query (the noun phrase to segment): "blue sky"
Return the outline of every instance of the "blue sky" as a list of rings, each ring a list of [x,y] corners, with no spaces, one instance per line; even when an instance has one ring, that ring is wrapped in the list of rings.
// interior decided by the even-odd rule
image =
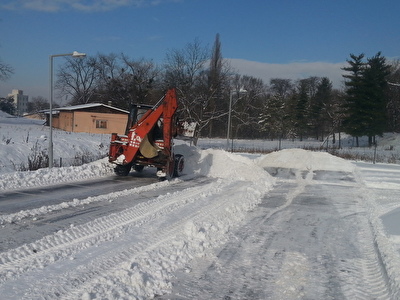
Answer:
[[[344,65],[350,53],[359,54],[364,52],[368,58],[380,51],[389,59],[399,58],[400,44],[400,0],[373,1],[369,0],[204,0],[2,0],[0,6],[0,59],[14,68],[15,72],[7,82],[0,82],[0,96],[6,96],[13,89],[21,89],[31,97],[38,96],[49,97],[49,56],[77,51],[91,55],[117,53],[123,53],[134,59],[147,58],[161,64],[170,49],[182,49],[197,38],[204,46],[213,46],[216,34],[220,34],[223,58],[232,59],[232,65],[240,72],[262,78],[268,83],[268,79],[276,77],[293,79],[311,76],[327,76],[338,86],[341,79],[340,67]],[[55,58],[55,68],[65,59]]]

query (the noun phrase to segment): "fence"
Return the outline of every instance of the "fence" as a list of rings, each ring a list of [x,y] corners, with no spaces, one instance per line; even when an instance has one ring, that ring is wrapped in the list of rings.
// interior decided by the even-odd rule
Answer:
[[[4,165],[0,165],[0,173],[16,171],[31,171],[36,170],[42,168],[47,168],[49,164],[48,163],[48,156],[42,153],[38,153],[35,157],[28,157],[28,162],[22,162],[16,163],[11,161],[10,164]],[[77,154],[73,157],[61,157],[57,159],[54,159],[53,166],[55,167],[59,167],[78,166],[98,160],[107,156],[103,154],[91,154],[85,153],[83,154]]]
[[[323,151],[342,158],[350,160],[375,162],[382,163],[391,163],[400,164],[400,145],[395,145],[371,147],[366,146],[360,147],[354,147],[352,143],[343,143],[340,149],[337,144],[322,145],[321,142],[313,140],[305,140],[301,141],[297,140],[284,140],[280,141],[260,140],[231,140],[227,141],[226,139],[208,139],[199,139],[198,146],[202,149],[212,148],[217,149],[223,149],[232,152],[237,152],[261,154],[265,154],[284,149],[291,149],[296,148],[313,151]]]

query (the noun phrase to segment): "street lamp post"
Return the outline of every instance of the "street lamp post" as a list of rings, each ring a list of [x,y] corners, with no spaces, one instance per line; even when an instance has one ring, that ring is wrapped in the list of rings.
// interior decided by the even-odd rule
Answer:
[[[49,160],[49,168],[53,168],[53,133],[52,129],[53,129],[52,123],[53,105],[53,58],[56,57],[65,56],[80,57],[84,57],[87,55],[84,53],[82,53],[75,51],[73,53],[61,54],[51,55],[49,56],[50,64],[50,96],[49,117],[49,128],[50,126],[48,154]]]
[[[229,109],[228,114],[227,134],[226,150],[230,149],[229,148],[229,143],[231,127],[231,122],[232,106],[232,102],[233,94],[236,93],[238,94],[238,101],[239,99],[239,95],[242,94],[246,94],[247,92],[248,91],[242,88],[239,90],[231,90],[230,93]],[[233,143],[233,139],[232,137],[232,141]]]

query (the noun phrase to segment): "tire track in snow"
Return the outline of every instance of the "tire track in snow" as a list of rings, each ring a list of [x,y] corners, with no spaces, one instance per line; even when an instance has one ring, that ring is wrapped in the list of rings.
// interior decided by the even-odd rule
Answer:
[[[386,271],[379,256],[379,250],[374,240],[373,229],[370,225],[370,220],[366,210],[364,198],[367,191],[360,192],[360,186],[358,183],[355,187],[358,191],[358,195],[355,196],[354,201],[348,202],[344,199],[338,199],[335,203],[336,208],[343,217],[343,219],[354,218],[355,225],[359,229],[355,238],[357,242],[357,248],[360,253],[356,258],[342,259],[338,262],[339,277],[341,278],[341,284],[343,293],[347,299],[396,299],[391,297]]]
[[[197,187],[190,188],[183,192],[179,192],[179,199],[172,194],[163,196],[128,210],[123,213],[109,217],[101,218],[84,226],[69,229],[67,235],[64,231],[62,237],[69,236],[66,240],[58,240],[54,235],[42,240],[28,247],[28,251],[20,249],[17,259],[4,252],[1,257],[3,264],[0,269],[0,277],[5,279],[4,286],[13,281],[24,282],[29,287],[20,293],[28,292],[30,298],[55,298],[76,299],[77,294],[83,293],[87,288],[79,288],[83,285],[92,286],[92,281],[107,280],[107,274],[115,271],[116,266],[126,264],[146,252],[153,251],[169,241],[173,237],[184,232],[184,225],[189,222],[202,222],[212,217],[215,212],[224,209],[228,214],[230,210],[235,210],[235,205],[243,205],[243,203],[232,203],[232,199],[236,199],[238,193],[243,193],[241,189],[248,188],[249,182],[243,182],[225,183],[217,179],[216,182]],[[212,201],[201,207],[197,203],[197,209],[193,211],[189,209],[184,217],[159,230],[155,235],[147,234],[145,239],[137,241],[134,246],[125,247],[117,250],[110,248],[101,258],[91,259],[81,267],[50,278],[37,278],[31,283],[32,277],[36,272],[35,268],[57,268],[53,260],[66,264],[63,260],[91,246],[101,243],[111,241],[118,235],[133,235],[132,230],[138,227],[145,227],[153,221],[176,210],[181,209],[185,210],[185,206],[191,206],[201,199],[207,199],[208,195],[212,197],[221,192],[221,201]],[[40,249],[34,255],[28,252],[34,247]],[[247,205],[251,206],[255,199],[251,199]]]
[[[339,279],[339,283],[345,299],[395,299],[390,289],[388,277],[384,265],[381,260],[380,253],[374,238],[374,231],[371,225],[371,216],[367,214],[368,209],[364,198],[372,192],[369,190],[365,190],[360,183],[359,177],[355,176],[353,184],[340,184],[341,187],[352,187],[354,197],[341,196],[339,188],[336,192],[333,203],[343,222],[348,223],[349,228],[353,227],[357,230],[353,238],[357,251],[353,258],[349,257],[337,260],[336,272]],[[327,185],[322,182],[315,183],[320,184]]]
[[[353,191],[353,198],[340,194],[340,189],[336,189],[334,200],[332,203],[339,214],[343,222],[348,224],[349,229],[352,227],[356,229],[355,235],[352,239],[357,250],[352,257],[347,257],[337,260],[336,273],[338,277],[341,290],[345,299],[396,299],[390,289],[389,281],[386,272],[385,267],[380,258],[380,252],[374,238],[374,231],[371,225],[371,217],[368,213],[368,202],[366,207],[365,197],[371,194],[371,190],[365,190],[360,182],[360,178],[356,175],[351,184],[341,183],[340,187],[350,186]],[[314,182],[316,183],[327,185],[322,182]]]
[[[378,198],[376,190],[370,188],[370,184],[367,171],[367,178],[364,177],[364,171],[361,167],[355,173],[359,191],[359,200],[366,209],[366,224],[361,228],[369,228],[369,230],[364,230],[359,234],[364,237],[361,241],[363,244],[362,249],[367,259],[359,262],[360,267],[359,270],[363,273],[363,277],[371,288],[363,291],[369,297],[373,296],[377,299],[399,299],[400,293],[400,284],[397,279],[399,278],[400,262],[396,259],[392,259],[400,257],[398,253],[389,243],[386,236],[381,233],[385,232],[382,222],[377,216],[381,215],[380,211],[374,199]]]
[[[340,184],[335,180],[337,188],[328,180],[313,181],[312,169],[305,176],[296,171],[295,187],[287,188],[293,184],[293,180],[284,180],[271,191],[269,201],[275,198],[272,194],[276,191],[277,195],[287,195],[281,202],[274,200],[279,206],[271,210],[257,213],[255,218],[238,231],[235,236],[216,256],[205,259],[199,259],[196,264],[197,271],[190,274],[179,273],[173,293],[158,297],[158,299],[358,299],[397,299],[396,294],[390,290],[385,270],[370,227],[366,209],[360,195],[360,187],[357,182]],[[296,216],[298,208],[289,209],[294,200],[297,207],[303,201],[316,204],[309,214]],[[321,192],[313,193],[313,189],[325,188],[327,195],[331,194],[326,203],[316,198]],[[325,221],[318,220],[323,217],[318,214],[318,208],[327,215]],[[331,210],[335,215],[331,220],[329,215]],[[296,241],[302,242],[296,246]],[[317,210],[314,217],[313,210]],[[303,228],[301,224],[308,226]],[[346,245],[347,241],[352,244]]]
[[[88,223],[49,235],[33,243],[24,245],[0,254],[0,282],[6,280],[6,275],[13,277],[13,271],[15,276],[28,270],[32,267],[42,267],[46,265],[46,261],[52,262],[52,257],[56,256],[58,252],[63,252],[67,256],[73,255],[73,253],[96,243],[111,240],[122,234],[128,225],[135,226],[146,223],[155,215],[164,213],[180,202],[172,197],[160,196],[158,198],[138,204],[132,208],[119,213],[97,219]],[[192,195],[197,195],[205,188],[211,188],[214,184],[210,183],[203,186],[195,187],[190,190]]]
[[[275,234],[267,238],[267,239],[261,247],[257,244],[262,237],[257,237],[257,233],[249,233],[249,230],[256,228],[260,231],[265,223],[276,215],[290,206],[295,198],[300,194],[304,192],[306,186],[312,181],[313,173],[311,169],[306,172],[295,170],[295,179],[296,185],[292,188],[288,188],[286,184],[283,188],[279,188],[276,192],[280,195],[285,195],[284,200],[275,207],[267,211],[267,213],[261,215],[244,228],[238,230],[244,235],[243,240],[236,239],[225,247],[228,251],[222,251],[216,256],[198,260],[196,264],[193,268],[195,271],[190,274],[190,278],[188,281],[188,274],[179,274],[178,278],[182,277],[182,284],[170,294],[163,296],[157,297],[157,299],[256,299],[273,299],[271,292],[266,291],[264,286],[260,286],[260,282],[270,281],[271,273],[276,274],[271,277],[277,277],[277,274],[281,272],[282,262],[282,255],[287,255],[275,249],[265,252],[265,244],[270,244],[274,238]],[[268,257],[270,259],[264,259],[270,263],[250,264],[246,260],[259,256]],[[214,284],[218,286],[218,290],[209,287]],[[267,196],[275,192],[274,188]],[[302,266],[298,265],[299,271]],[[240,270],[238,274],[235,270]],[[292,269],[296,266],[291,265]],[[212,279],[212,283],[208,282]]]

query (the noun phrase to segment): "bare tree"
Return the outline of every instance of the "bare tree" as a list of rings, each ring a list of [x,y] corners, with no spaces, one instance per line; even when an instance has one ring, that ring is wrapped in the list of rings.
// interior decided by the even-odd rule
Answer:
[[[209,57],[209,50],[201,45],[201,43],[196,39],[193,43],[189,43],[182,50],[174,49],[169,51],[166,56],[165,71],[165,84],[168,86],[175,86],[179,92],[180,101],[181,105],[180,110],[186,119],[190,119],[199,123],[202,128],[204,125],[204,112],[207,108],[209,103],[209,98],[207,89],[208,83],[208,72],[206,63]]]
[[[0,60],[0,81],[4,81],[10,78],[10,77],[14,72],[13,68],[10,65],[6,64]]]
[[[290,95],[293,94],[294,88],[292,81],[290,79],[274,78],[270,80],[270,90],[273,95],[278,96],[283,99],[287,100]]]
[[[396,132],[400,132],[400,60],[396,60],[391,62],[391,71],[388,77],[388,84],[386,92],[388,100],[387,110],[388,120],[388,130],[394,131]]]
[[[31,101],[28,104],[28,111],[31,113],[35,113],[49,108],[49,100],[41,96],[36,96],[38,97],[33,97]]]
[[[123,92],[124,88],[122,86],[120,77],[121,79],[123,72],[123,68],[119,65],[121,65],[117,54],[112,53],[108,55],[99,54],[97,58],[96,65],[96,69],[98,76],[98,80],[96,86],[96,95],[99,102],[111,101],[115,105],[122,107],[120,102],[124,102],[123,100],[125,97]]]
[[[133,60],[129,58],[125,55],[122,55],[122,60],[127,73],[130,75],[134,91],[134,97],[137,103],[149,103],[155,100],[150,95],[153,89],[159,87],[160,76],[161,70],[151,60],[147,60],[143,58],[138,60]]]
[[[64,65],[60,67],[57,73],[57,78],[55,88],[59,90],[60,97],[68,95],[72,98],[69,104],[83,104],[91,102],[98,78],[98,75],[96,67],[97,63],[96,58],[92,57],[88,57],[83,59],[78,59],[68,57]]]
[[[113,105],[125,109],[130,109],[132,104],[141,103],[154,103],[154,99],[158,99],[158,95],[153,95],[153,91],[158,86],[160,70],[152,61],[143,59],[134,60],[123,54],[119,55],[113,54],[108,55],[99,55],[96,66],[99,77],[96,90],[97,96],[100,102],[107,102],[112,101]]]
[[[291,108],[290,103],[294,93],[294,85],[290,79],[274,78],[270,80],[270,84],[268,92],[268,96],[259,115],[259,123],[262,132],[264,132],[268,137],[272,139],[277,137],[280,141],[288,135],[292,129],[291,127],[290,108]]]
[[[205,64],[209,57],[209,50],[205,47],[203,47],[197,38],[193,43],[189,43],[182,49],[173,49],[166,53],[165,76],[166,84],[170,86],[176,86],[183,92],[191,90],[201,74],[207,69]]]
[[[236,74],[232,79],[231,85],[231,89],[233,100],[231,115],[232,132],[235,132],[235,136],[239,138],[256,138],[260,136],[259,114],[266,100],[267,90],[264,83],[261,79],[245,75],[245,76]],[[245,90],[246,92],[242,95],[239,90]]]

